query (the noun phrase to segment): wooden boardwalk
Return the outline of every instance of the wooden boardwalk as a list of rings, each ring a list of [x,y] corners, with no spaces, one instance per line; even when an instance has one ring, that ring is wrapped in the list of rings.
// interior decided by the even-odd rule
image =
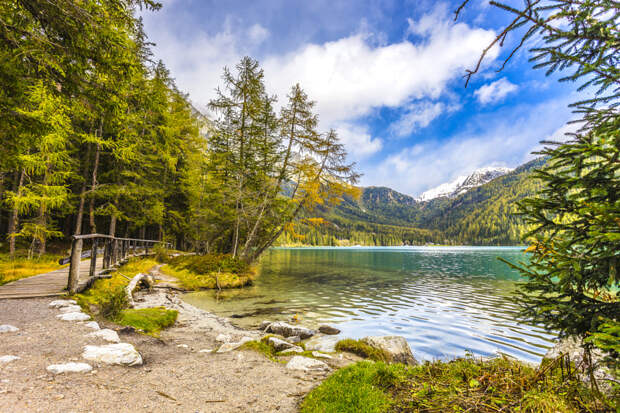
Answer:
[[[66,289],[68,281],[69,265],[58,270],[22,279],[0,286],[0,299],[45,297],[63,295],[67,293]],[[82,287],[89,281],[90,259],[80,261],[78,286]],[[103,268],[103,258],[98,258],[95,274],[98,274]]]

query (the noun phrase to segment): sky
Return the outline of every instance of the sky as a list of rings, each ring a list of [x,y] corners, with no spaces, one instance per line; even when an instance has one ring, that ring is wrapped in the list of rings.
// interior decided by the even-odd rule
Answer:
[[[155,58],[163,60],[181,90],[188,93],[195,107],[204,110],[220,84],[223,66],[233,67],[245,55],[258,59],[264,71],[268,92],[277,95],[282,106],[291,87],[298,82],[316,104],[321,132],[335,128],[362,177],[360,183],[364,186],[386,186],[413,196],[482,167],[493,166],[515,167],[535,157],[531,154],[543,139],[560,139],[569,128],[566,124],[573,116],[567,105],[578,98],[574,85],[557,83],[557,77],[546,77],[543,69],[534,71],[527,48],[517,53],[501,72],[497,71],[510,50],[520,39],[518,34],[509,37],[504,48],[492,48],[480,70],[465,88],[464,72],[474,67],[482,51],[504,27],[510,16],[488,4],[488,0],[471,0],[455,23],[453,13],[460,3],[419,0],[225,0],[164,0],[161,11],[141,13]]]

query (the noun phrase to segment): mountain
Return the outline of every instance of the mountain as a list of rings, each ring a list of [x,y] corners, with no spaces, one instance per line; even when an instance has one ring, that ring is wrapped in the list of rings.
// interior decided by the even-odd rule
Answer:
[[[526,227],[519,217],[515,215],[517,201],[534,194],[540,189],[540,183],[531,176],[532,171],[544,165],[545,159],[539,158],[510,171],[493,168],[484,168],[468,176],[446,196],[441,196],[423,201],[385,187],[364,187],[359,199],[346,198],[341,204],[331,208],[319,208],[297,222],[294,232],[286,232],[280,240],[282,244],[333,245],[417,245],[431,243],[457,245],[516,245],[521,243],[520,237]],[[321,217],[319,221],[304,218]],[[321,222],[317,226],[308,222]]]
[[[484,167],[476,170],[468,176],[460,176],[455,180],[451,182],[442,184],[423,193],[416,199],[419,201],[428,201],[440,197],[444,197],[453,198],[464,193],[473,188],[484,184],[491,181],[496,178],[511,172],[512,168],[498,167]]]

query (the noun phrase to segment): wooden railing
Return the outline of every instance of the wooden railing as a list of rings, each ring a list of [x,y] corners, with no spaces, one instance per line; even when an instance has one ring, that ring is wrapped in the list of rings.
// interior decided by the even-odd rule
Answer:
[[[89,268],[89,278],[98,276],[97,269],[97,257],[100,248],[103,248],[103,257],[102,270],[98,273],[105,273],[125,260],[128,256],[147,255],[155,244],[162,244],[169,246],[172,244],[163,241],[126,238],[118,238],[113,236],[100,234],[90,234],[86,235],[77,235],[72,237],[71,253],[67,289],[73,295],[77,290],[79,279],[79,268],[81,263],[84,240],[92,240],[90,248],[91,248]]]

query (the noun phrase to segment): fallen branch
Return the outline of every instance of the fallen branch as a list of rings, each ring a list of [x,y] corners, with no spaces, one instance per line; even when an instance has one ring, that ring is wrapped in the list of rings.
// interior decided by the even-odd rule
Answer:
[[[147,274],[139,273],[130,280],[129,284],[125,288],[126,293],[128,301],[128,305],[131,309],[135,306],[135,302],[133,298],[133,292],[137,289],[140,282],[142,282],[150,288],[153,284],[153,280],[151,276]]]

